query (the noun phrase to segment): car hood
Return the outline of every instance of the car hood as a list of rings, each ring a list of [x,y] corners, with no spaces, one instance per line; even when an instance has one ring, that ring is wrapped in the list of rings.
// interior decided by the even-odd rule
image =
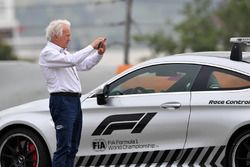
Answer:
[[[17,113],[26,112],[35,112],[48,111],[49,109],[49,99],[41,99],[43,100],[39,100],[35,101],[20,105],[13,107],[0,111],[0,117],[6,115]]]
[[[48,99],[43,99],[27,103],[13,107],[0,111],[0,117],[5,116],[3,115],[8,115],[20,113],[26,113],[33,112],[31,113],[38,112],[48,112],[49,110],[49,99],[47,98]],[[84,94],[86,95],[82,95],[81,100],[81,102],[85,100],[88,96],[88,94]]]

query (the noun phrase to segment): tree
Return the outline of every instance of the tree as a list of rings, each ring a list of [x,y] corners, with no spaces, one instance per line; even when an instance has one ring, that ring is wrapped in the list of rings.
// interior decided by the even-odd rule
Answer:
[[[175,29],[180,36],[180,41],[178,42],[180,46],[179,52],[183,52],[188,49],[191,49],[192,51],[215,50],[217,49],[216,42],[217,44],[218,31],[215,25],[214,24],[211,5],[211,1],[209,0],[195,0],[191,3],[188,3],[185,7],[183,11],[183,13],[186,17],[186,19],[175,27]]]
[[[14,54],[11,46],[10,46],[1,40],[0,41],[0,60],[17,60],[17,58]]]
[[[250,36],[250,31],[248,30],[250,27],[250,23],[248,19],[248,15],[250,11],[250,0],[242,0],[238,1],[232,0],[225,0],[215,7],[212,4],[212,0],[194,0],[191,2],[186,4],[182,12],[185,18],[182,22],[174,26],[175,37],[166,35],[162,32],[157,32],[152,34],[139,36],[135,36],[135,41],[137,42],[146,44],[154,50],[154,53],[163,53],[168,54],[184,52],[187,50],[195,51],[203,51],[224,50],[230,48],[229,38],[233,36]]]
[[[221,27],[220,31],[221,37],[223,44],[224,49],[228,49],[230,45],[229,44],[229,38],[235,36],[250,36],[250,23],[249,19],[250,7],[250,1],[248,0],[229,0],[224,2],[216,12],[215,15],[217,15],[221,23]]]

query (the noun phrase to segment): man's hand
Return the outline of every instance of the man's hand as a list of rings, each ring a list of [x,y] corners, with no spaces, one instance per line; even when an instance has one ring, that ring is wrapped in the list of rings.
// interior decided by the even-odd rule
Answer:
[[[99,55],[103,55],[105,53],[106,49],[106,37],[103,41],[99,42],[98,47],[98,53]]]
[[[98,47],[100,43],[101,42],[105,42],[106,40],[106,38],[104,37],[98,37],[98,38],[94,40],[91,44],[91,45],[94,49],[98,49]]]

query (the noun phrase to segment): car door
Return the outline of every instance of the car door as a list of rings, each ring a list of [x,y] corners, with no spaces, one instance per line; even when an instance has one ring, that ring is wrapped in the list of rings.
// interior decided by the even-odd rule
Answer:
[[[192,94],[191,107],[191,112],[187,143],[186,147],[191,148],[197,147],[212,146],[225,146],[228,139],[235,129],[248,118],[246,116],[248,115],[250,103],[249,99],[250,87],[250,77],[246,75],[227,69],[223,69],[218,67],[204,66],[202,69],[193,86]]]
[[[78,154],[82,156],[97,155],[112,155],[113,159],[108,162],[103,158],[102,162],[93,159],[88,165],[102,164],[137,163],[144,163],[148,161],[155,162],[163,161],[164,162],[177,159],[180,155],[186,139],[186,134],[190,111],[190,89],[196,76],[199,72],[200,66],[187,64],[177,64],[164,64],[152,65],[135,70],[108,84],[109,86],[107,104],[103,105],[97,105],[97,100],[95,96],[89,97],[82,103],[83,113],[83,129],[80,149]],[[123,156],[123,160],[117,159],[115,155]],[[83,164],[89,162],[86,158],[81,160]]]

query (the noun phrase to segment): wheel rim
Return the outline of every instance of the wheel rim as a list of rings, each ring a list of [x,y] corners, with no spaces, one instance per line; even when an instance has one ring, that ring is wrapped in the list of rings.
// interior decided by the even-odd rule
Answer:
[[[37,147],[35,143],[29,136],[22,134],[14,134],[5,139],[0,148],[0,154],[1,166],[4,167],[37,167],[39,162],[39,156]]]
[[[233,151],[232,157],[233,167],[250,167],[250,134],[243,136],[237,143]]]

